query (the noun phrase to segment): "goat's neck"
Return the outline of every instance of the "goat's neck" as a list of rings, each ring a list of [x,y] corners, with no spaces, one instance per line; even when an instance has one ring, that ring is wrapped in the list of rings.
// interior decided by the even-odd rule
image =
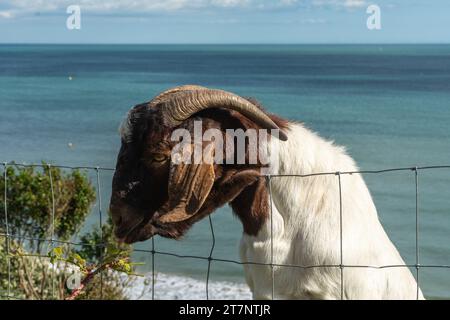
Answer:
[[[306,175],[325,172],[348,171],[356,170],[353,160],[345,154],[344,149],[320,137],[300,124],[292,123],[287,129],[288,141],[284,142],[274,139],[269,142],[270,166],[263,174],[270,174],[270,186],[262,179],[258,183],[247,188],[237,197],[232,202],[233,211],[238,215],[244,226],[244,233],[253,236],[264,236],[267,232],[259,232],[264,228],[268,228],[271,216],[276,217],[278,227],[291,224],[293,220],[298,228],[311,219],[314,212],[318,212],[323,206],[334,205],[334,194],[338,192],[336,175],[313,176],[309,177],[282,176],[286,175]],[[283,230],[277,230],[279,235]]]
[[[337,176],[332,174],[304,177],[311,174],[324,173],[331,173],[341,171],[356,171],[357,168],[352,158],[347,155],[344,148],[322,138],[302,125],[294,123],[287,129],[288,141],[284,142],[274,141],[270,144],[271,149],[276,150],[278,155],[271,167],[271,190],[272,206],[287,223],[293,219],[300,223],[312,218],[311,214],[318,211],[321,207],[327,205],[334,200],[334,195],[338,190],[338,183]],[[283,175],[301,175],[302,177],[291,176],[283,177]]]

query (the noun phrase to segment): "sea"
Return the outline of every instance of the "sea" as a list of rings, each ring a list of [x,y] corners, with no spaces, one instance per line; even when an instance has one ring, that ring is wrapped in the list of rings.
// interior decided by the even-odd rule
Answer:
[[[81,45],[6,45],[0,45],[0,161],[31,164],[43,161],[59,165],[113,168],[120,145],[118,127],[126,112],[134,105],[147,101],[164,89],[183,84],[196,84],[231,91],[243,96],[256,97],[269,111],[289,119],[299,121],[325,138],[344,146],[362,170],[375,170],[450,165],[450,45]],[[450,168],[431,168],[418,171],[417,184],[414,170],[393,171],[363,174],[377,207],[380,219],[388,234],[415,276],[418,270],[414,267],[419,262],[419,283],[426,297],[439,299],[450,298]],[[239,264],[238,248],[243,226],[225,206],[194,226],[184,238],[178,241],[159,238],[136,244],[132,261],[145,263],[137,271],[147,276],[128,289],[131,298],[151,298],[151,292],[144,288],[154,276],[156,280],[154,296],[161,298],[206,298],[206,282],[213,298],[250,298],[251,294],[244,283],[243,267]],[[106,217],[111,186],[112,171],[99,170],[100,193],[83,230],[87,230],[98,223],[100,210]],[[97,188],[97,170],[90,170],[86,173]]]

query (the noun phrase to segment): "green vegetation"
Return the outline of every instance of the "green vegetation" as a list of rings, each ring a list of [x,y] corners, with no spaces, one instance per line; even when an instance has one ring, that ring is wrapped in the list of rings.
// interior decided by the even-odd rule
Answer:
[[[95,228],[90,232],[80,235],[81,228],[95,201],[95,190],[87,176],[78,170],[66,172],[58,168],[50,167],[45,165],[41,168],[28,167],[24,168],[13,165],[7,167],[7,205],[8,229],[6,230],[4,194],[5,189],[4,172],[0,173],[0,291],[3,296],[10,290],[13,297],[23,299],[64,299],[70,297],[78,299],[125,299],[124,288],[130,279],[121,275],[122,271],[130,275],[133,271],[133,266],[129,261],[131,247],[117,244],[113,237],[111,220],[104,224],[101,229]],[[80,275],[82,291],[79,287],[70,289],[66,286],[75,272]],[[77,236],[81,245],[71,244]],[[7,230],[10,236],[9,240],[5,237]]]

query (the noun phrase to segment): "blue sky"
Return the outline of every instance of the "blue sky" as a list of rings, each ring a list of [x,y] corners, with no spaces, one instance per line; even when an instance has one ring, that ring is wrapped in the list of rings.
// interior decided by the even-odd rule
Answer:
[[[450,0],[269,0],[11,0],[0,0],[0,43],[450,43]],[[377,4],[381,10],[382,30],[368,30],[366,26],[367,15],[366,10],[370,4]],[[79,5],[81,9],[81,30],[67,30],[66,25],[67,14],[65,9],[70,5]]]

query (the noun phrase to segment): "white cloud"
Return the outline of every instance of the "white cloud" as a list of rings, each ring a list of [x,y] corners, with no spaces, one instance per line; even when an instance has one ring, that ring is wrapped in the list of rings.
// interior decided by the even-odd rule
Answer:
[[[12,11],[8,11],[4,10],[6,11],[0,11],[0,19],[10,19],[14,17],[14,15]]]
[[[273,8],[290,7],[302,4],[309,3],[320,6],[327,5],[349,8],[361,7],[366,4],[366,0],[1,0],[0,7],[0,18],[12,18],[16,16],[29,15],[37,12],[42,13],[60,13],[64,14],[67,7],[74,4],[80,5],[82,12],[93,12],[99,14],[119,14],[175,11],[185,9],[228,8],[254,8],[264,10],[269,10]]]
[[[231,7],[244,6],[256,0],[3,0],[0,7],[15,11],[19,13],[36,12],[47,12],[64,11],[67,6],[75,4],[80,6],[83,10],[91,12],[101,13],[122,12],[141,12],[164,11],[171,11],[188,8],[223,7]]]
[[[250,4],[251,0],[212,0],[211,3],[214,6],[225,7],[229,7],[244,6]]]
[[[365,0],[346,0],[343,5],[346,7],[361,7],[365,5]]]
[[[366,1],[364,0],[313,0],[313,4],[319,6],[333,6],[349,8],[357,8],[362,7],[366,5]]]
[[[292,5],[298,2],[298,0],[280,0],[280,3],[283,5]]]
[[[319,18],[310,18],[302,20],[302,23],[309,24],[323,24],[327,22],[325,19]]]

